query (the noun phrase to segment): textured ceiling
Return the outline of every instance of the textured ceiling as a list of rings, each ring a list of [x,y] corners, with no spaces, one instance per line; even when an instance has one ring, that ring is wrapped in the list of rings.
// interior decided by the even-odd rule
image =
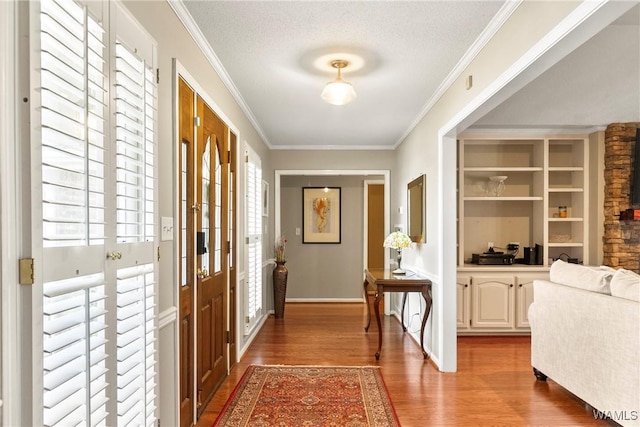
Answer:
[[[243,99],[267,143],[273,148],[316,148],[320,147],[389,148],[398,143],[419,117],[442,83],[503,5],[503,1],[407,1],[389,2],[355,1],[182,1],[186,8],[213,50]],[[351,104],[338,107],[324,103],[319,96],[326,82],[335,78],[335,72],[328,67],[329,59],[344,56],[340,53],[359,59],[358,69],[348,68],[343,71],[343,78],[353,84],[358,96]]]
[[[640,122],[640,5],[635,7],[593,37],[496,108],[475,123],[473,127],[540,127],[553,128],[600,127],[616,122]]]
[[[270,148],[392,148],[402,140],[456,71],[461,68],[483,30],[508,15],[509,3],[497,1],[199,1],[182,0],[189,24],[196,24],[222,66],[223,79],[228,77],[237,91],[237,98]],[[590,128],[620,121],[640,121],[640,7],[636,6],[474,124],[473,128],[562,128],[573,127]],[[343,78],[353,84],[358,96],[351,104],[338,107],[324,103],[319,96],[325,83],[336,76],[328,64],[330,60],[345,56],[357,63],[343,72]]]

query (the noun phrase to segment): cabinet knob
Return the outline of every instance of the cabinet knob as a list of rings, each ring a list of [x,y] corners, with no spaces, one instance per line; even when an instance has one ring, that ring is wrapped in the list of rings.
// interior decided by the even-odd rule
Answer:
[[[508,285],[511,287],[514,287],[514,285],[512,284]]]
[[[465,288],[466,288],[470,285],[467,284],[465,284]]]
[[[519,284],[520,289],[523,285],[521,284]]]

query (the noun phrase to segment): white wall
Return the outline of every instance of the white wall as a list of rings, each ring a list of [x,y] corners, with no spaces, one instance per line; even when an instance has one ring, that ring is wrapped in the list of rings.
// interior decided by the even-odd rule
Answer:
[[[287,266],[289,270],[287,294],[287,300],[306,301],[363,301],[363,276],[364,230],[364,181],[368,177],[360,176],[307,176],[293,175],[281,177],[280,203],[281,207],[281,233],[287,237]],[[296,228],[302,230],[302,187],[341,187],[341,242],[337,244],[315,244],[302,242],[302,232],[296,236]]]
[[[406,183],[422,173],[427,174],[427,242],[412,253],[406,255],[406,262],[427,274],[434,283],[433,291],[434,305],[431,317],[432,327],[428,328],[426,340],[432,352],[432,357],[442,371],[456,371],[456,327],[455,323],[456,299],[455,275],[456,243],[456,157],[455,136],[467,126],[521,88],[633,5],[632,3],[603,6],[592,2],[550,2],[524,1],[455,82],[427,113],[403,142],[397,151],[396,165],[392,174],[392,223],[404,222],[397,213],[396,206],[406,206]],[[473,75],[474,86],[467,91],[464,82],[468,75]],[[395,307],[398,311],[398,300],[394,299]]]

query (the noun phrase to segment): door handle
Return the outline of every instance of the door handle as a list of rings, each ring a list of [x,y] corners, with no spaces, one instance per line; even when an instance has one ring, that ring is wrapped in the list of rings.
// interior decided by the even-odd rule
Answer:
[[[107,253],[107,259],[114,260],[121,259],[122,257],[122,256],[121,252],[117,251],[112,251]]]
[[[205,269],[197,268],[197,271],[196,271],[198,278],[202,279],[207,277],[209,276],[208,271],[209,270]]]

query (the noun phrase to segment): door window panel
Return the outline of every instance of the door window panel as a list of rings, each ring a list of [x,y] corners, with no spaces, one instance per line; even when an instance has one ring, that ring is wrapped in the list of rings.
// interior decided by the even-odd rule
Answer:
[[[221,221],[222,219],[222,167],[219,149],[216,144],[215,153],[215,191],[214,189],[215,199],[214,219],[215,225],[214,230],[215,236],[214,269],[215,272],[220,272],[222,267],[221,266],[222,242],[221,243],[222,227]]]
[[[210,247],[210,199],[211,177],[211,163],[210,159],[211,155],[211,137],[209,136],[206,143],[204,152],[202,156],[202,175],[201,184],[202,198],[201,202],[202,206],[201,225],[201,231],[203,234],[203,242],[204,253],[201,254],[201,267],[203,271],[211,272],[210,259],[211,248]]]

